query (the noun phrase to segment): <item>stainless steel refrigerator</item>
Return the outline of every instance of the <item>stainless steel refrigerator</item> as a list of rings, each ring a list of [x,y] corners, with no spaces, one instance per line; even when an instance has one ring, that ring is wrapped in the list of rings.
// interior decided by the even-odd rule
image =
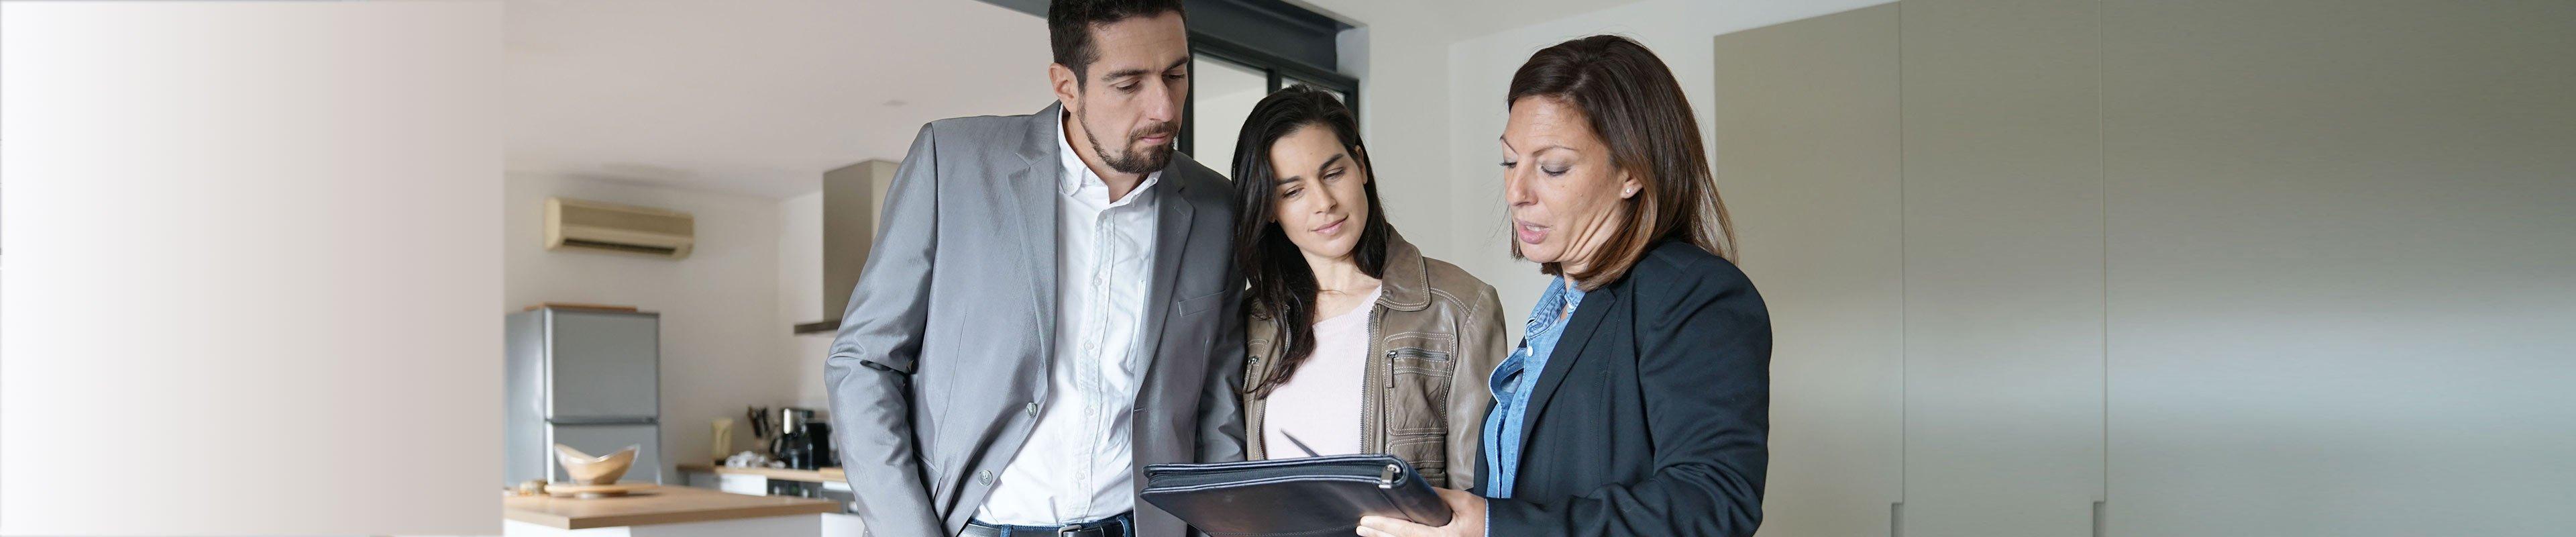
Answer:
[[[506,485],[542,478],[555,482],[569,481],[551,447],[558,442],[593,455],[606,455],[630,445],[641,446],[633,465],[619,481],[625,483],[661,483],[659,413],[658,314],[650,313],[546,307],[507,316],[507,413],[505,439]]]

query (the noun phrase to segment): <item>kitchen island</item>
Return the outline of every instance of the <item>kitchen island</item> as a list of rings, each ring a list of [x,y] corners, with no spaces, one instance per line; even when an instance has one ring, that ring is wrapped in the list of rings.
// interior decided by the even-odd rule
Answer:
[[[734,467],[717,464],[683,463],[676,466],[686,485],[711,488],[742,494],[770,494],[776,492],[770,486],[775,482],[791,482],[809,484],[804,486],[818,488],[826,497],[846,496],[851,490],[842,468],[828,467],[812,470],[757,467]]]
[[[839,502],[806,498],[746,495],[682,486],[662,486],[634,496],[583,499],[536,496],[507,497],[504,502],[504,535],[514,537],[559,536],[603,537],[683,537],[757,535],[768,536],[821,536],[825,517],[842,511]]]

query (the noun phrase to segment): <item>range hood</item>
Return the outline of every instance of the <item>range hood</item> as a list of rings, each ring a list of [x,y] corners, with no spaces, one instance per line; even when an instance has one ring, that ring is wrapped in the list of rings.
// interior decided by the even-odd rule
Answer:
[[[899,166],[897,162],[882,160],[870,160],[825,172],[823,180],[822,219],[822,306],[825,319],[794,325],[795,334],[829,333],[838,329],[849,298],[865,265],[878,227],[879,205],[886,196],[886,189]]]

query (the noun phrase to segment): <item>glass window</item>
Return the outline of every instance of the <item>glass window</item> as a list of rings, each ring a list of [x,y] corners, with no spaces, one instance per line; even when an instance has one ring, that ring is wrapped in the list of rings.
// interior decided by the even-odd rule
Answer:
[[[1244,121],[1256,103],[1269,93],[1269,76],[1263,71],[1204,55],[1197,55],[1192,64],[1192,118],[1188,121],[1192,136],[1190,156],[1200,164],[1231,178],[1236,141]]]

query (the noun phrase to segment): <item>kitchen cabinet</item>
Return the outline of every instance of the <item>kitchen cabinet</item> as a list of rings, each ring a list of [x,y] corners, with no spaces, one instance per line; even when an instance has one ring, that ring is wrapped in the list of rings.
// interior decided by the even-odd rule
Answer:
[[[2576,358],[2576,178],[2576,2],[2103,1],[2103,106],[2110,193],[2109,536],[2258,535],[2283,536],[2568,535],[2576,522]]]
[[[2092,534],[2095,502],[2103,499],[2104,248],[2096,3],[2088,0],[1909,0],[1899,4],[1902,96],[1905,415],[1903,535],[1910,537],[2060,537]]]
[[[2103,202],[2090,4],[2078,2],[1962,2],[1923,0],[1860,9],[1716,37],[1713,144],[1718,182],[1735,211],[1749,275],[1762,285],[1774,325],[1772,462],[1764,535],[2056,536],[2089,534],[2103,490]]]
[[[1881,536],[1891,528],[1892,505],[1901,499],[1902,287],[1897,5],[1884,5],[1715,37],[1716,99],[1708,100],[1714,119],[1715,178],[1736,223],[1743,270],[1757,282],[1769,308],[1773,333],[1770,450],[1761,534],[1793,536]]]
[[[2575,309],[2576,215],[2576,106],[2564,89],[2576,85],[2576,3],[2478,2],[1911,0],[1718,36],[1714,147],[1719,180],[1744,234],[1747,272],[1762,284],[1775,320],[1772,489],[1763,534],[1809,536],[2556,535],[2575,525],[2576,433]],[[1897,394],[1898,433],[1883,433],[1877,389]],[[1892,466],[1874,449],[1892,436],[1899,447]],[[1896,358],[1880,360],[1883,335],[1893,332]]]

